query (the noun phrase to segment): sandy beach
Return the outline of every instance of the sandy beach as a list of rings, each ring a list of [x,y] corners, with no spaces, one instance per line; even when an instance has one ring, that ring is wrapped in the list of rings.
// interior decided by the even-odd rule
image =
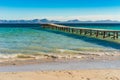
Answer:
[[[0,73],[0,80],[120,80],[120,70],[79,70],[75,71],[44,71],[28,72],[12,72]]]
[[[56,64],[58,61],[62,61],[79,60],[78,63],[78,64],[80,64],[79,61],[85,60],[89,61],[89,60],[97,61],[98,60],[107,60],[109,61],[118,60],[120,59],[120,55],[118,54],[111,54],[99,52],[95,52],[97,53],[87,54],[68,54],[45,54],[27,55],[23,55],[21,54],[14,57],[4,58],[5,59],[1,58],[0,61],[0,67],[5,67],[7,66],[12,70],[14,70],[14,67],[9,67],[10,66],[15,66],[15,71],[11,72],[7,71],[0,72],[0,80],[120,80],[120,72],[119,68],[115,69],[114,68],[108,69],[110,68],[100,69],[86,69],[87,67],[84,69],[79,69],[79,66],[81,65],[76,65],[77,63],[75,65],[78,66],[78,70],[73,68],[74,69],[66,70],[68,69],[62,70],[61,69],[61,68],[57,70],[48,70],[47,72],[47,67],[45,71],[44,70],[42,71],[38,69],[40,68],[38,67],[42,65],[42,63],[45,63],[53,62],[52,65],[55,61],[55,66],[59,64],[60,63]],[[24,71],[24,64],[25,65],[29,65],[26,68],[30,65],[32,65],[31,69],[36,64],[41,64],[41,65],[37,66],[38,70],[33,71],[28,69],[29,70]],[[64,63],[60,65],[68,66],[63,64],[68,64],[69,63]],[[23,69],[23,70],[19,71],[19,70],[17,72],[16,69]],[[103,66],[106,65],[104,62],[99,65],[103,64]],[[18,68],[19,66],[23,66],[22,68]],[[84,65],[82,64],[83,66],[87,64],[85,62]],[[87,65],[89,67],[88,61]],[[110,65],[106,66],[104,67],[110,67],[108,66]],[[94,61],[93,64],[89,65],[94,65]],[[47,65],[45,64],[45,65],[43,67]],[[47,66],[49,65],[50,67],[49,63]],[[99,67],[99,66],[100,65],[96,66]],[[116,67],[118,64],[117,62],[117,64]],[[99,64],[98,62],[97,64]],[[111,62],[110,64],[112,64]],[[52,66],[54,66],[53,64]],[[72,66],[74,67],[76,66]],[[1,69],[3,68],[0,68]]]

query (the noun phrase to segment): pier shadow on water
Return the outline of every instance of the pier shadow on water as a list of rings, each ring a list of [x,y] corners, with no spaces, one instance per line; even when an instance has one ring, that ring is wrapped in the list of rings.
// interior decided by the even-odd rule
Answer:
[[[99,39],[95,38],[90,37],[92,38],[86,36],[78,35],[64,32],[54,30],[50,30],[41,28],[31,28],[34,29],[44,31],[57,34],[69,37],[76,39],[77,39],[87,42],[98,45],[106,47],[110,47],[115,49],[120,50],[120,43],[109,41]]]

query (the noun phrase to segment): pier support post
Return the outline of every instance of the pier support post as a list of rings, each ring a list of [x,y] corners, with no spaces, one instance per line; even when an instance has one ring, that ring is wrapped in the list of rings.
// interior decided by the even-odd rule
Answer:
[[[92,30],[90,30],[90,36],[92,36]]]
[[[87,30],[84,30],[84,34],[86,35],[87,34]]]
[[[68,28],[70,34],[71,31],[71,28]]]
[[[96,37],[100,36],[99,35],[99,31],[96,31]]]
[[[103,31],[103,38],[105,38],[106,33],[107,32]]]
[[[72,27],[72,33],[74,33],[74,29]]]
[[[82,34],[82,29],[80,29],[80,34]]]
[[[119,36],[117,31],[116,34],[116,39],[118,39],[118,35]]]

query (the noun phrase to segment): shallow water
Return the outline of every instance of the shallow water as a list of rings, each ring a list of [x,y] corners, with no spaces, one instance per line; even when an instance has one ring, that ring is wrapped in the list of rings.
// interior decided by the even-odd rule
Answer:
[[[19,53],[26,54],[30,54],[42,52],[48,53],[53,52],[57,52],[57,50],[62,50],[60,49],[68,50],[72,50],[87,49],[91,48],[93,49],[110,50],[119,50],[120,48],[120,44],[118,44],[101,40],[90,38],[82,36],[78,36],[66,33],[55,31],[48,30],[44,29],[41,28],[40,24],[5,24],[3,25],[4,24],[0,25],[0,55],[2,55],[1,58],[3,55],[14,54],[21,54]]]
[[[111,60],[113,61],[107,60],[95,60],[79,61],[74,60],[70,61],[64,61],[54,62],[44,63],[38,64],[28,65],[18,66],[14,66],[0,67],[0,72],[13,72],[28,71],[47,71],[51,70],[49,71],[58,70],[76,70],[91,69],[120,69],[120,61],[118,60]]]

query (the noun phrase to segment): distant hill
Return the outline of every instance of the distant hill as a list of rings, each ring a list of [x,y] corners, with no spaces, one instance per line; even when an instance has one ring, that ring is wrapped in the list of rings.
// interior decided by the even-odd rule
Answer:
[[[108,20],[104,20],[92,21],[81,21],[77,19],[65,21],[49,20],[47,19],[34,19],[32,20],[0,20],[0,23],[120,23],[119,21]]]

